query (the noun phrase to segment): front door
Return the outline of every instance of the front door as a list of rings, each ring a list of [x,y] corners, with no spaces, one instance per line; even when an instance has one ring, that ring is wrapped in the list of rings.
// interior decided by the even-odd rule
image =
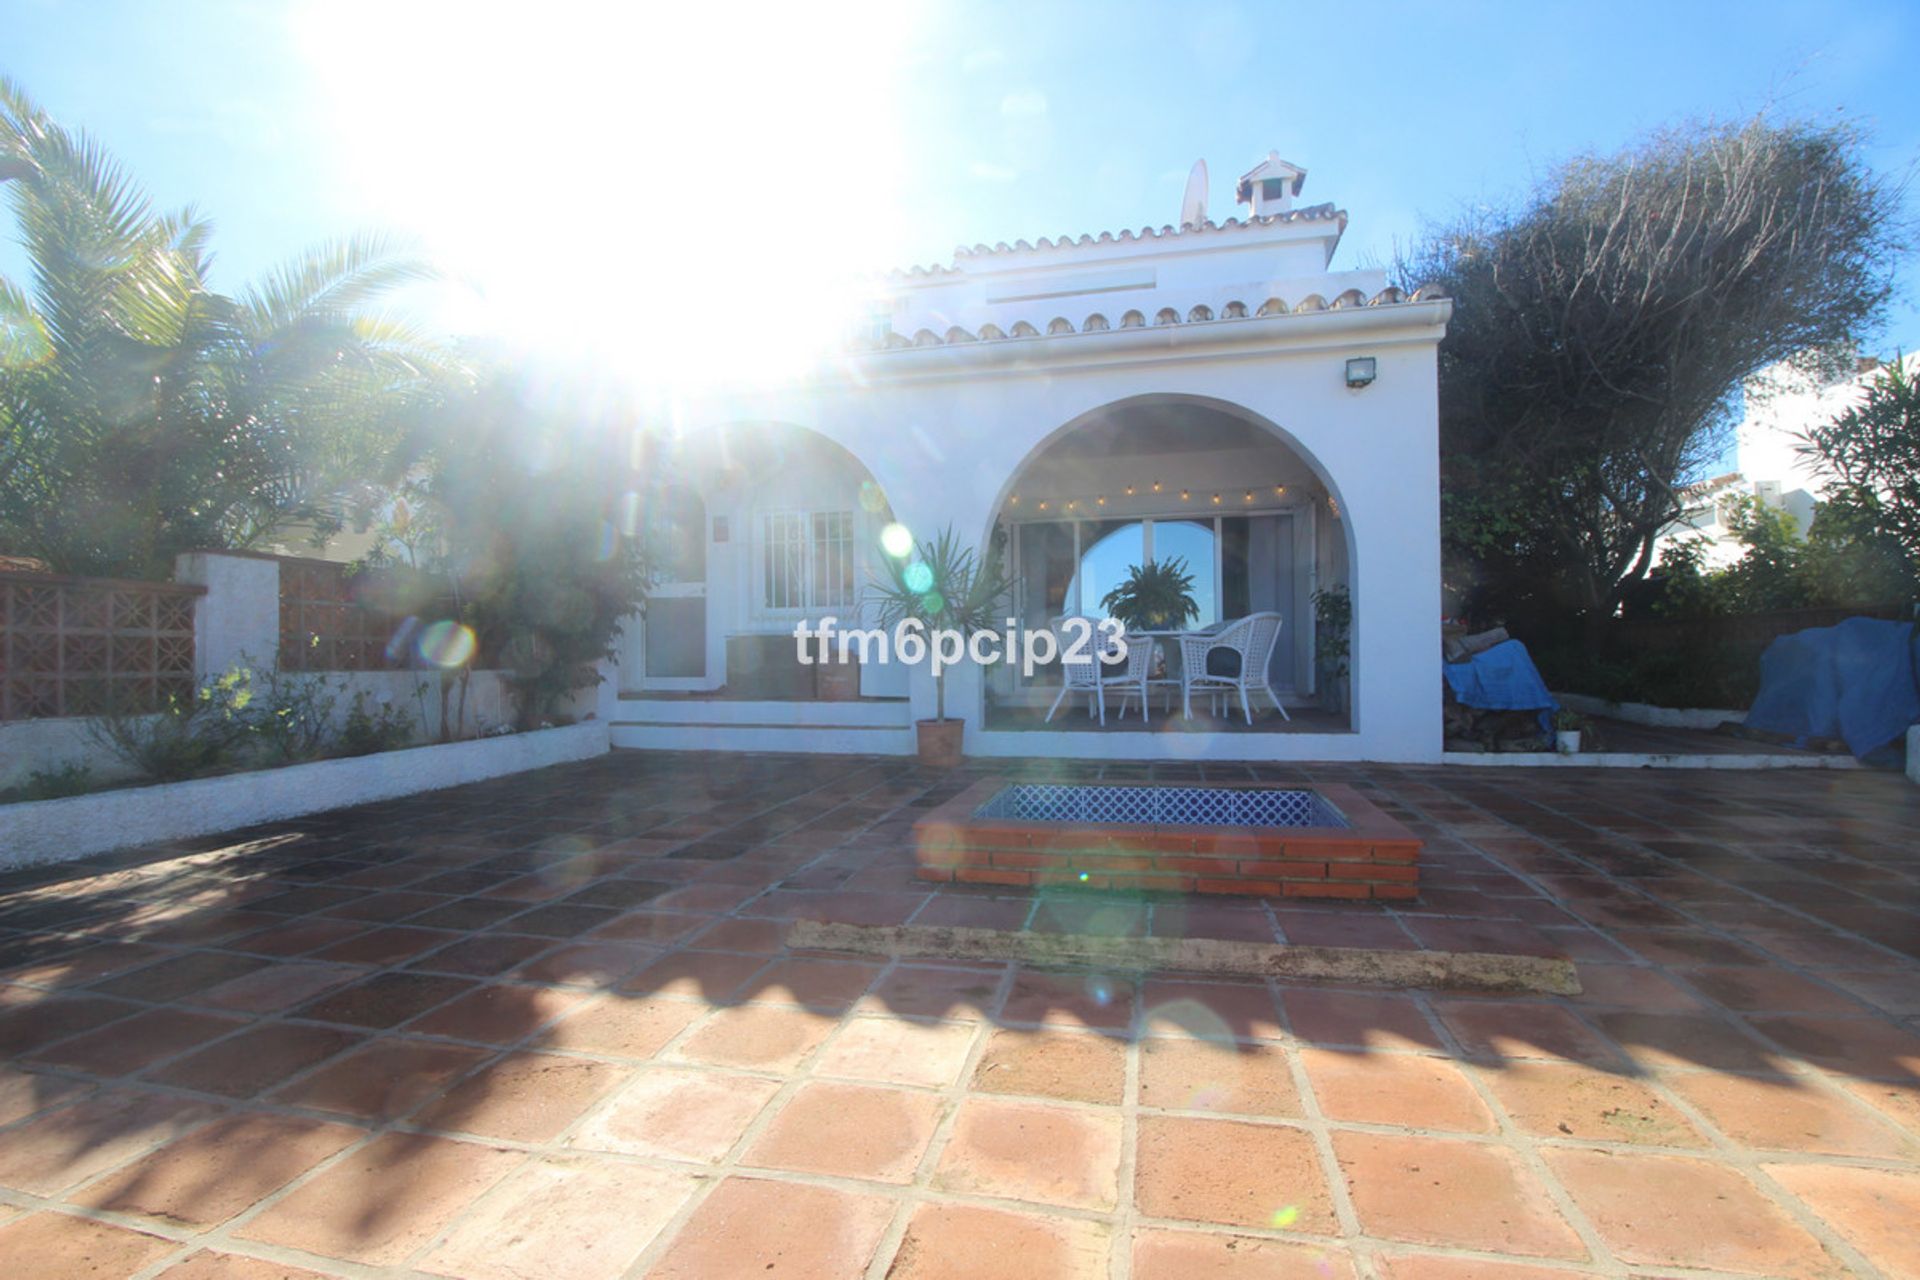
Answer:
[[[650,592],[643,624],[642,688],[658,690],[701,690],[707,688],[706,513],[700,495],[685,486],[669,486],[656,497],[649,516],[650,544],[656,560],[656,577]]]

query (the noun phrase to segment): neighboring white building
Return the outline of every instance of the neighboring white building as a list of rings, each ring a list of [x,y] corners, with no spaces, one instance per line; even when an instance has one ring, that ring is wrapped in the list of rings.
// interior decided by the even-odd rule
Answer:
[[[1451,304],[1389,288],[1384,271],[1330,269],[1348,216],[1330,204],[1297,206],[1305,172],[1271,155],[1237,183],[1244,215],[1215,223],[1190,205],[1184,225],[959,249],[949,264],[896,273],[886,280],[859,342],[805,381],[773,390],[724,392],[677,406],[673,426],[648,438],[647,472],[674,478],[649,504],[676,549],[644,622],[629,627],[618,681],[602,697],[616,746],[911,752],[913,719],[933,715],[932,682],[924,667],[863,666],[858,701],[821,701],[792,664],[794,624],[829,615],[856,622],[889,520],[924,538],[949,525],[976,545],[1001,537],[1018,580],[1013,610],[1026,627],[1062,614],[1100,613],[1099,597],[1129,563],[1182,554],[1196,571],[1204,623],[1269,608],[1285,618],[1271,676],[1283,699],[1302,707],[1315,697],[1312,591],[1343,582],[1353,593],[1351,714],[1264,719],[1252,733],[1142,732],[1138,717],[1097,728],[1081,710],[1041,731],[1026,708],[1051,701],[1055,677],[965,666],[948,674],[948,714],[966,718],[969,754],[1139,758],[1439,760],[1442,750],[1436,351]]]
[[[1656,542],[1655,563],[1679,540],[1706,539],[1705,562],[1709,567],[1724,568],[1740,560],[1746,551],[1731,527],[1730,516],[1739,498],[1751,497],[1793,516],[1803,536],[1810,527],[1815,509],[1825,491],[1825,482],[1812,462],[1798,450],[1808,429],[1828,424],[1863,401],[1866,387],[1885,370],[1880,360],[1864,358],[1838,377],[1824,377],[1795,368],[1790,362],[1775,363],[1746,381],[1743,387],[1743,417],[1735,429],[1735,471],[1695,485],[1687,491],[1688,506],[1683,516],[1662,532]],[[1904,357],[1909,370],[1920,372],[1920,354]]]

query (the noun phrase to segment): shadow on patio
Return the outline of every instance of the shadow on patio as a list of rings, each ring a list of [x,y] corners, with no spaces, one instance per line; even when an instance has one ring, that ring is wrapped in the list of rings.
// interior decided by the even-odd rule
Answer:
[[[837,1275],[911,1264],[1006,1231],[1069,1275],[1132,1221],[1136,1274],[1189,1274],[1226,1240],[1329,1268],[1425,1253],[1796,1272],[1890,1257],[1847,1177],[1907,1206],[1920,1170],[1920,887],[1914,792],[1882,775],[1711,775],[1457,773],[1438,768],[1009,764],[939,776],[901,760],[622,756],[203,842],[8,877],[0,893],[0,1209],[0,1248],[86,1248],[127,1274],[207,1247],[312,1267],[401,1265],[448,1274],[741,1274],[774,1250]],[[916,881],[906,843],[912,822],[985,773],[1051,778],[1336,780],[1359,787],[1427,840],[1423,900],[1394,908],[971,889]],[[1576,998],[1485,997],[789,952],[785,930],[798,918],[1392,947],[1540,949],[1575,958],[1586,990]],[[1701,1229],[1650,1243],[1623,1206],[1638,1196],[1697,1206]],[[116,1215],[112,1225],[43,1212],[7,1220],[28,1198]],[[1422,1165],[1420,1205],[1395,1192]]]

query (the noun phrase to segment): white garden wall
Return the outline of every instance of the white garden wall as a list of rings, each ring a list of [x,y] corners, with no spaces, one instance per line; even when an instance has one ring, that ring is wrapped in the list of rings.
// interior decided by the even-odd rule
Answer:
[[[459,785],[602,755],[609,749],[606,723],[597,720],[573,726],[175,783],[133,787],[70,798],[0,806],[0,869],[61,861],[147,843],[219,833],[256,824]]]

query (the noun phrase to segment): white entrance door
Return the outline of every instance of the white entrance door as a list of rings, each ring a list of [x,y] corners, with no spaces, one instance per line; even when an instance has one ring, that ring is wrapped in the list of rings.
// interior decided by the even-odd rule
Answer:
[[[682,486],[670,486],[656,496],[649,517],[652,549],[659,560],[643,623],[642,689],[669,691],[708,689],[707,654],[706,512],[699,494]]]

